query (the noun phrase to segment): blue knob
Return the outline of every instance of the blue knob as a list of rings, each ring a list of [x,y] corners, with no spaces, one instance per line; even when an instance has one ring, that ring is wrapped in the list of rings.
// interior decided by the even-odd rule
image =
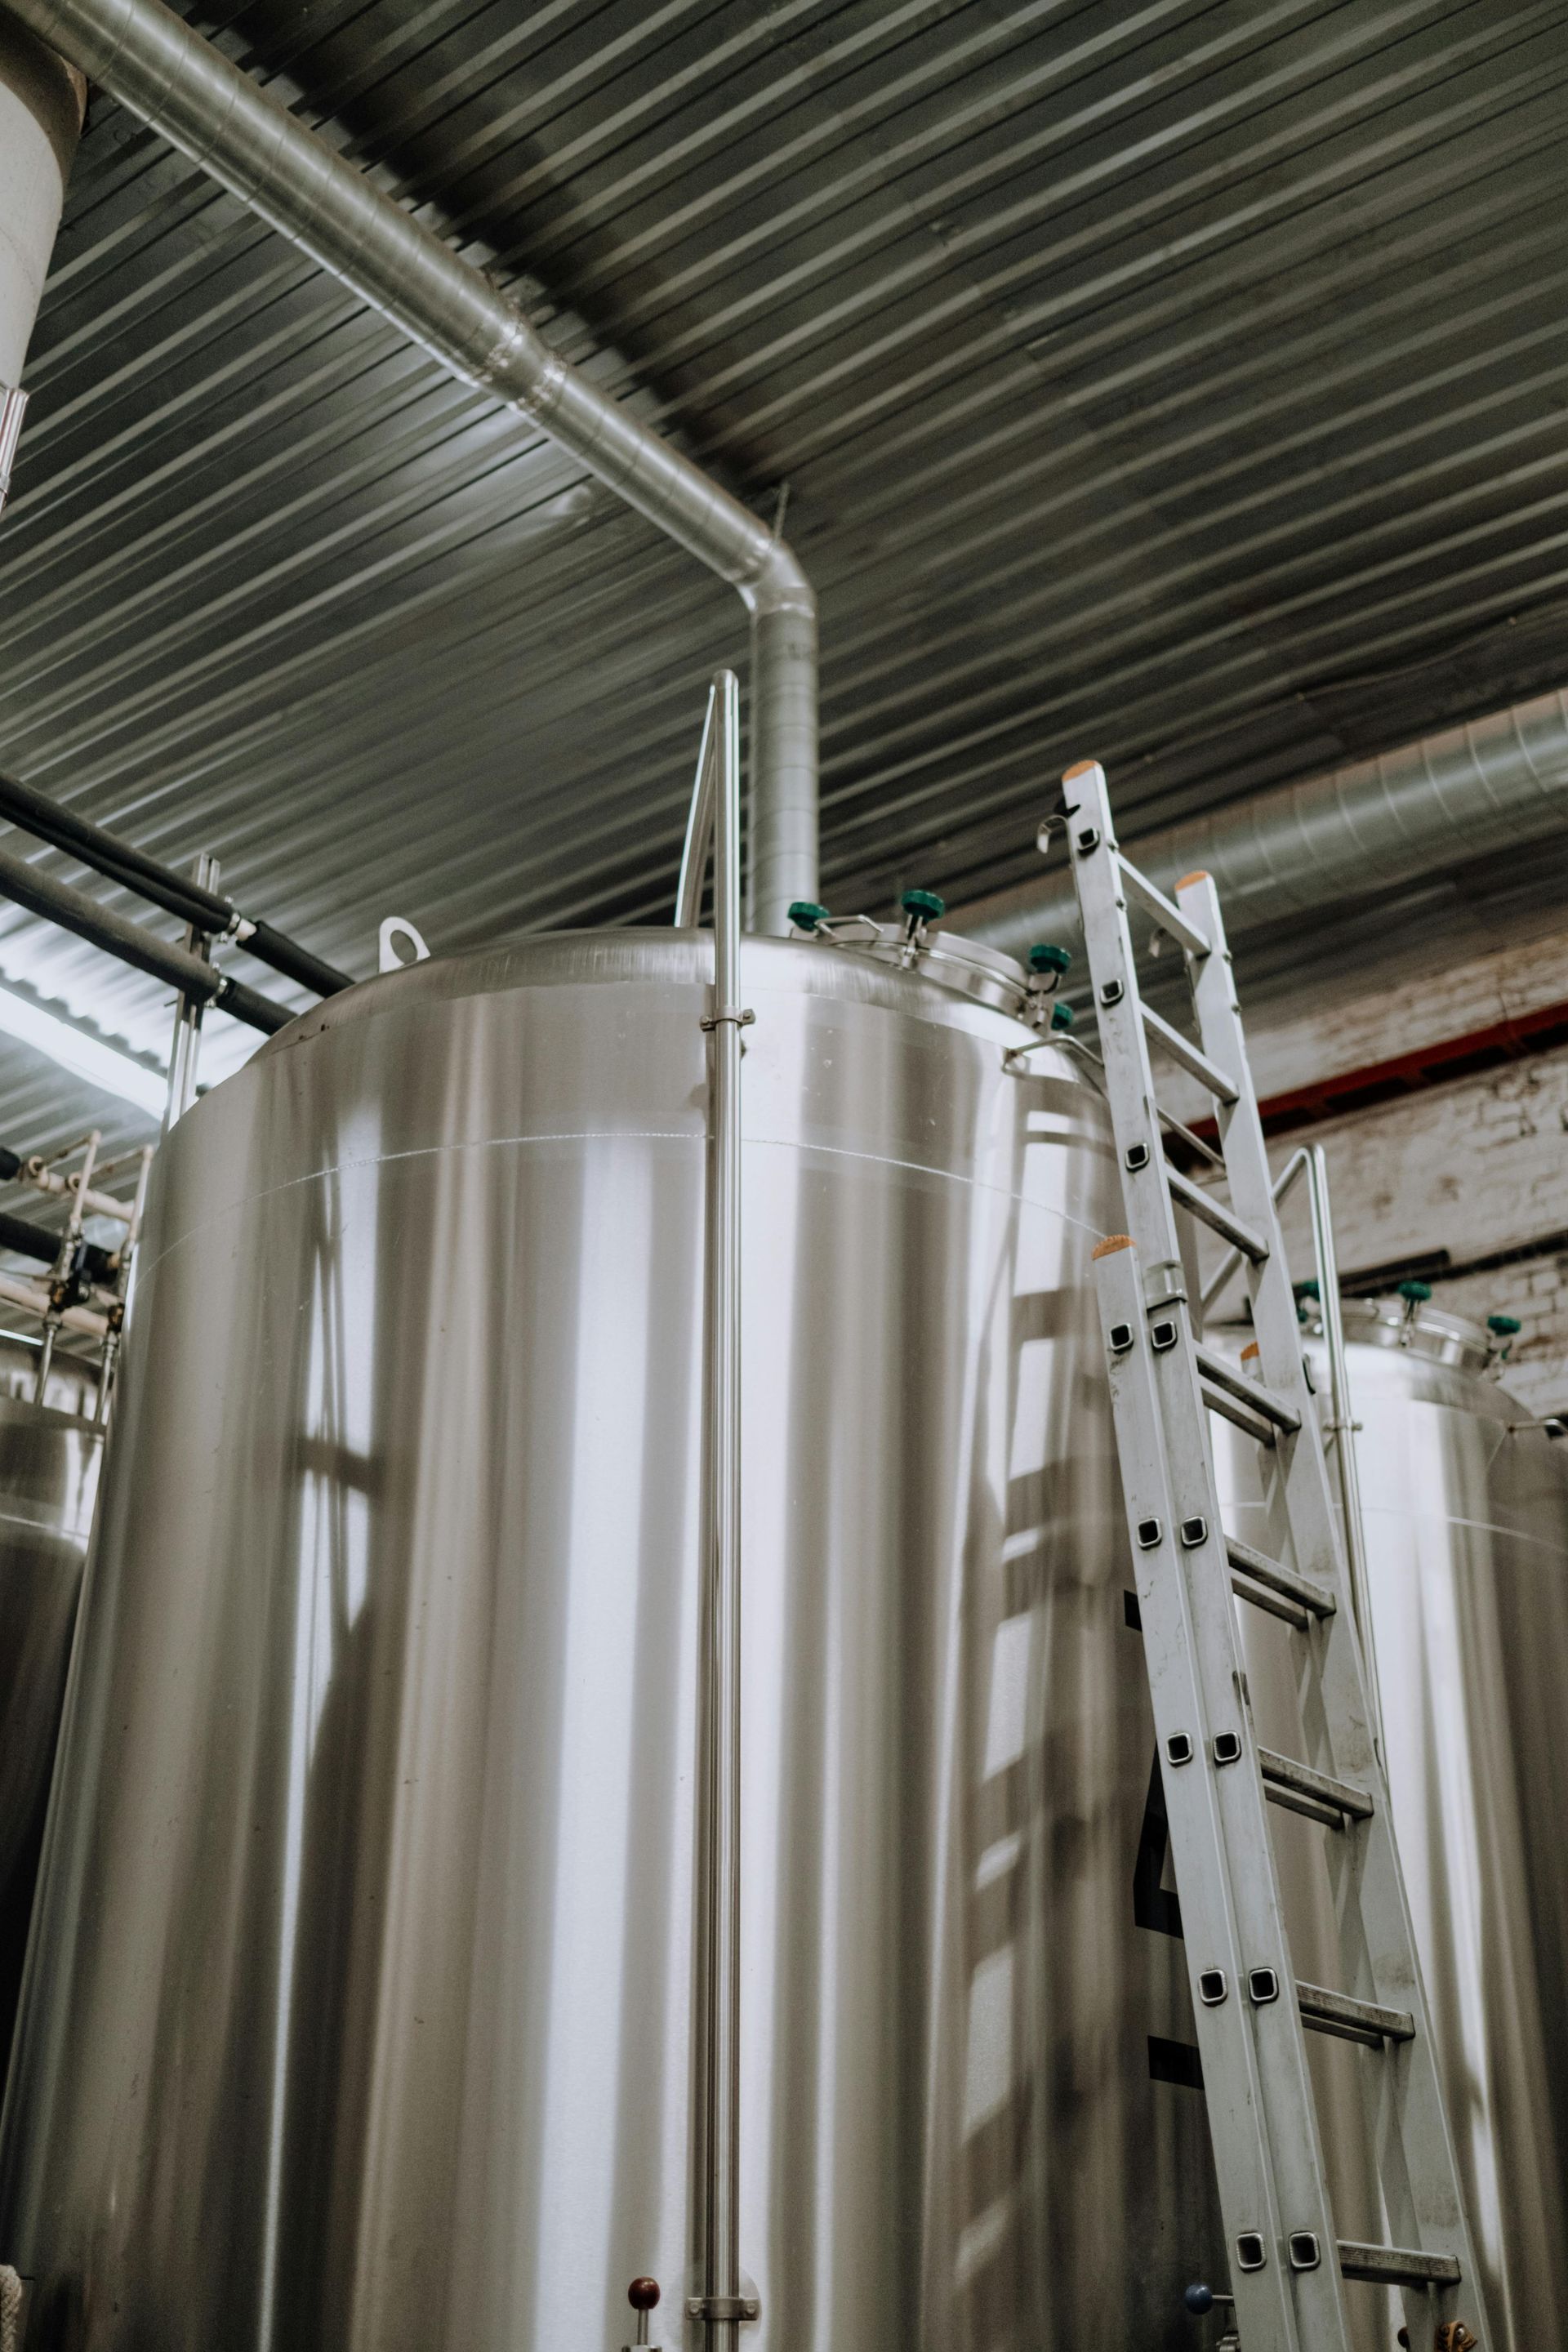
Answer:
[[[1205,2284],[1194,2283],[1185,2289],[1184,2299],[1186,2309],[1194,2315],[1204,2315],[1213,2310],[1215,2299],[1213,2292]]]

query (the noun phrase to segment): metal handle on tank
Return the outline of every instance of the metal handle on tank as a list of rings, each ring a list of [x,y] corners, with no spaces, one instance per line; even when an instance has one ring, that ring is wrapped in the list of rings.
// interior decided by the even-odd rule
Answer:
[[[706,2322],[710,2352],[736,2352],[742,2290],[739,2252],[741,1619],[741,1028],[754,1017],[738,1005],[741,916],[739,688],[732,671],[717,674],[710,696],[681,874],[677,920],[695,925],[710,827],[714,850],[714,989],[703,1027],[709,1037],[709,1151],[705,1243],[707,1293],[703,1393],[705,1493],[698,1871],[700,1929],[696,2000],[700,2064],[701,2205],[698,2218],[698,2294],[687,2308]]]

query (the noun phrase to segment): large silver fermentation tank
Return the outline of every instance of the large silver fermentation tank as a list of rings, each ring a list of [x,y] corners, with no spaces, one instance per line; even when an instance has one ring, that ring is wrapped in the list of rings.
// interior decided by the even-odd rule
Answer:
[[[0,1334],[0,2079],[9,2051],[70,1646],[98,1479],[102,1433],[94,1418],[97,1386],[94,1368],[58,1353],[40,1404],[37,1399],[37,1351],[25,1340]]]
[[[1562,1735],[1568,1683],[1568,1444],[1553,1443],[1497,1376],[1497,1343],[1483,1328],[1415,1299],[1345,1301],[1346,1351],[1368,1557],[1373,1646],[1394,1817],[1496,2352],[1531,2352],[1563,2341],[1568,2322],[1568,1740]],[[1316,1937],[1323,1967],[1334,1940],[1318,1830],[1298,1822],[1283,1828],[1287,1899],[1296,1906],[1298,1959]],[[1246,1612],[1248,1671],[1261,1737],[1279,1747],[1292,1738],[1290,1679],[1275,1633]],[[1260,1543],[1266,1528],[1253,1449],[1240,1439],[1219,1450],[1223,1497],[1235,1532]],[[1360,2097],[1342,2067],[1323,2118],[1330,2158],[1343,2176],[1360,2137]],[[1325,1412],[1330,1383],[1320,1334],[1303,1335]]]
[[[702,2343],[684,2314],[692,2259],[693,1884],[708,940],[671,931],[552,937],[385,975],[303,1016],[179,1124],[159,1157],[0,2156],[0,2255],[29,2276],[40,2346],[203,2352],[609,2352],[630,2338],[629,2281],[658,2278],[654,2344]],[[1181,2290],[1221,2255],[1088,1261],[1115,1192],[1101,1104],[1054,1045],[1010,1076],[1005,1055],[1030,1043],[1016,967],[934,947],[924,973],[847,948],[753,938],[742,942],[744,1388],[741,2248],[762,2312],[741,2342],[782,2352],[1191,2345]]]

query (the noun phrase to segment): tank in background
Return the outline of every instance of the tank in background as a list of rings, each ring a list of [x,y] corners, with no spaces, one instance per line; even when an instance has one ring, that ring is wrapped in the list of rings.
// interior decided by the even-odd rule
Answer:
[[[1563,1839],[1568,1807],[1568,1444],[1553,1444],[1497,1377],[1496,1345],[1483,1328],[1429,1305],[1395,1298],[1343,1302],[1369,1567],[1374,1655],[1394,1816],[1463,2179],[1483,2269],[1494,2352],[1530,2352],[1561,2338],[1568,2294],[1568,1874]],[[1292,1821],[1279,1827],[1300,1969],[1336,1946],[1320,1849],[1325,1832]],[[1298,1754],[1292,1681],[1280,1630],[1243,1610],[1249,1681],[1262,1739]],[[1341,2046],[1322,2115],[1339,2192],[1352,2210],[1364,2210],[1357,2052]],[[1235,1532],[1268,1549],[1255,1448],[1217,1422],[1222,1500]],[[1310,1328],[1305,1345],[1326,1413],[1328,1377],[1321,1334]]]
[[[0,2082],[9,2053],[78,1599],[97,1485],[103,1433],[92,1420],[98,1390],[95,1367],[57,1352],[41,1408],[36,1402],[37,1352],[20,1339],[0,1336]]]
[[[159,1155],[0,2159],[0,2254],[34,2278],[37,2352],[156,2342],[162,2352],[484,2352],[626,2342],[627,2282],[651,2272],[664,2289],[655,2340],[682,2343],[691,2203],[692,1821],[708,941],[666,931],[555,937],[389,974],[309,1013],[194,1109]],[[758,2352],[980,2352],[999,2343],[1191,2352],[1182,2287],[1224,2263],[1088,1261],[1115,1194],[1102,1107],[1057,1047],[1006,1076],[1022,990],[1004,958],[949,958],[948,986],[845,947],[744,941],[745,1316],[742,2250],[762,2300]]]

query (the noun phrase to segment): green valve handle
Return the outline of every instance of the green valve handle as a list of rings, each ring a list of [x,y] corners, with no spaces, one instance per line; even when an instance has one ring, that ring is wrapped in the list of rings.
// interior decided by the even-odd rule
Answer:
[[[1073,1027],[1075,1015],[1070,1005],[1058,1001],[1052,1005],[1050,1027],[1055,1032],[1068,1032]]]
[[[945,900],[936,894],[921,889],[909,889],[902,893],[900,903],[901,909],[908,915],[925,920],[939,919],[946,911]]]
[[[1414,1305],[1428,1302],[1433,1296],[1431,1285],[1416,1280],[1406,1280],[1398,1284],[1398,1296]]]
[[[1070,967],[1072,961],[1071,952],[1057,945],[1042,943],[1034,945],[1028,951],[1028,965],[1031,971],[1039,974],[1053,972],[1059,976],[1064,976]]]
[[[815,932],[820,922],[830,919],[829,909],[813,902],[792,902],[788,909],[788,916],[792,924],[809,934]]]
[[[1294,1286],[1295,1294],[1299,1300],[1321,1301],[1321,1286],[1316,1278],[1298,1282]]]
[[[1487,1318],[1487,1328],[1497,1337],[1503,1338],[1515,1336],[1523,1328],[1520,1319],[1506,1314],[1491,1314]]]

